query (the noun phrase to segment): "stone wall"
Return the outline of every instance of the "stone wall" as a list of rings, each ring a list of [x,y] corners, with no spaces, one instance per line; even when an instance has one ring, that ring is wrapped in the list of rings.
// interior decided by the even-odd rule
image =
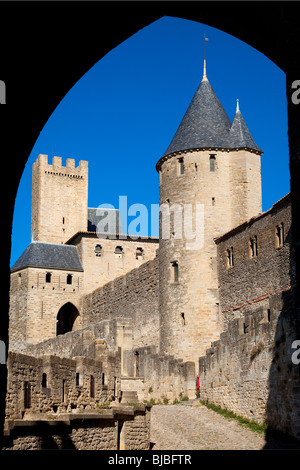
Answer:
[[[73,331],[81,327],[81,305],[83,281],[83,272],[68,271],[60,269],[47,269],[30,267],[11,274],[10,297],[9,328],[9,338],[10,350],[17,352],[24,352],[27,344],[35,344],[47,338],[55,337],[57,333],[57,316],[59,311],[65,304],[70,303],[76,308],[79,314],[73,326]],[[68,274],[72,274],[72,284],[67,284],[66,280]],[[46,272],[51,272],[51,282],[46,282]]]
[[[272,296],[266,301],[257,302],[248,313],[243,316],[239,313],[238,318],[229,322],[227,330],[221,334],[220,340],[213,342],[211,347],[199,360],[200,392],[200,398],[232,411],[239,415],[261,423],[266,422],[269,428],[281,431],[300,439],[300,402],[299,398],[300,382],[299,365],[293,363],[292,355],[295,350],[292,346],[294,341],[298,339],[296,333],[296,319],[293,292],[289,290]]]
[[[295,283],[295,269],[294,256],[291,241],[291,213],[290,194],[279,201],[268,211],[248,221],[231,231],[216,240],[218,257],[219,300],[223,323],[223,331],[227,328],[228,322],[240,315],[252,310],[257,302],[268,299],[273,294],[290,288]],[[277,244],[276,227],[283,222],[284,241],[281,247]],[[257,256],[251,257],[250,239],[257,238]],[[234,266],[228,267],[227,249],[233,248]]]
[[[120,376],[120,357],[109,370],[101,361],[84,357],[77,357],[70,359],[53,356],[42,356],[38,358],[17,353],[9,352],[7,364],[8,372],[8,379],[6,403],[6,419],[20,418],[33,413],[52,414],[67,412],[72,410],[83,411],[97,408],[97,403],[114,400],[114,377]]]
[[[98,413],[65,414],[56,419],[46,419],[16,420],[9,422],[10,426],[6,430],[2,450],[44,450],[48,449],[73,450],[150,450],[150,424],[151,406],[140,404],[133,406],[128,406],[99,410]]]
[[[83,309],[82,322],[84,327],[103,320],[110,320],[117,319],[121,321],[124,319],[129,319],[134,327],[132,334],[132,342],[135,347],[140,347],[159,344],[159,314],[158,297],[159,293],[158,276],[158,259],[156,258],[143,264],[138,268],[134,269],[130,272],[110,282],[86,296],[83,301]]]
[[[290,232],[291,220],[290,198],[288,194],[268,211],[252,219],[217,239],[220,310],[222,314],[224,331],[199,360],[200,395],[202,399],[233,411],[237,414],[261,423],[266,422],[268,426],[300,438],[300,411],[299,388],[300,382],[299,365],[293,363],[292,358],[293,351],[292,344],[297,338],[296,318],[297,314],[294,303],[294,286],[295,282],[294,261]],[[284,233],[281,246],[279,246],[275,228],[283,223]],[[233,266],[229,266],[227,252],[228,248],[233,248],[234,261]],[[256,237],[257,242],[257,252],[254,257],[249,242]]]
[[[191,398],[195,398],[195,366],[194,362],[184,362],[171,356],[156,354],[155,348],[145,347],[124,352],[124,360],[127,377],[121,376],[121,390],[135,390],[140,401],[155,399],[155,403],[159,401],[163,403],[164,399],[171,401],[180,398],[180,394]]]
[[[83,292],[87,294],[136,268],[139,268],[142,264],[155,258],[158,247],[158,239],[152,238],[140,237],[135,240],[126,235],[120,236],[113,238],[111,234],[107,239],[105,234],[89,233],[84,232],[74,236],[68,243],[76,245],[84,271]],[[123,248],[121,253],[116,251],[117,247]],[[101,246],[101,253],[99,251]]]

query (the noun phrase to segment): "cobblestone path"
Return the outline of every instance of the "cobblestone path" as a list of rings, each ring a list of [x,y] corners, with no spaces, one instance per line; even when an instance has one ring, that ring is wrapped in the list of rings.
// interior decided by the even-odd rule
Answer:
[[[230,420],[205,407],[197,401],[193,402],[185,402],[185,404],[169,405],[153,405],[151,413],[151,436],[152,450],[256,450],[260,450],[265,448],[274,449],[282,448],[278,442],[267,442],[264,436],[241,426],[234,420]]]

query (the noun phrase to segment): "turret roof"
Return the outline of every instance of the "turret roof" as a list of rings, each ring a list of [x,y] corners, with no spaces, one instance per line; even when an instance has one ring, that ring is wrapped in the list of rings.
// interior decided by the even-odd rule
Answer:
[[[232,124],[224,109],[210,84],[206,75],[206,67],[204,62],[204,71],[203,78],[182,120],[169,146],[165,152],[162,158],[173,153],[187,150],[205,148],[221,148],[225,149],[242,148],[247,148],[260,153],[263,153],[253,139],[240,111],[238,107]]]
[[[262,153],[262,151],[259,147],[255,142],[251,135],[251,134],[239,109],[238,100],[237,101],[237,108],[231,128],[229,134],[228,142],[229,148],[249,148],[257,151]]]
[[[195,148],[227,148],[228,135],[231,124],[230,120],[210,84],[208,80],[202,80],[179,126],[175,135],[163,156],[179,151]]]

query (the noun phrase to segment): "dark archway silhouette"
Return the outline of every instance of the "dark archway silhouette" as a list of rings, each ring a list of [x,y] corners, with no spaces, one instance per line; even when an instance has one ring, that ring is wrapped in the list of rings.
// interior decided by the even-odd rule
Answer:
[[[76,320],[79,316],[79,313],[77,309],[72,303],[68,302],[68,303],[64,304],[60,309],[57,316],[57,322],[56,335],[59,335],[64,334],[73,330],[73,327]]]
[[[48,118],[71,87],[98,61],[112,49],[146,26],[166,15],[197,21],[222,30],[245,42],[264,54],[286,73],[286,80],[290,155],[291,189],[293,220],[297,220],[300,208],[300,106],[292,103],[291,96],[293,92],[292,83],[300,78],[300,64],[297,52],[300,48],[300,32],[298,23],[299,2],[215,2],[208,2],[167,2],[151,2],[151,8],[147,8],[144,2],[85,2],[84,6],[79,2],[61,4],[57,2],[18,2],[18,13],[16,17],[16,2],[1,2],[1,12],[4,20],[0,32],[1,43],[6,44],[11,31],[15,31],[15,40],[3,48],[1,59],[1,80],[5,81],[7,92],[7,104],[0,107],[0,120],[1,132],[0,151],[2,155],[13,155],[13,158],[4,158],[3,165],[6,185],[2,185],[2,199],[5,203],[2,208],[2,241],[6,249],[3,255],[2,265],[5,271],[3,291],[5,293],[3,311],[0,320],[0,339],[8,346],[8,317],[9,305],[11,233],[14,201],[24,167],[32,148]],[[2,436],[5,410],[6,380],[7,371],[5,365],[0,365],[0,440]],[[293,242],[296,246],[296,266],[297,286],[300,286],[300,223],[293,225]],[[41,18],[43,28],[37,42],[37,18]],[[295,287],[296,307],[300,305],[299,287]],[[298,338],[300,334],[300,318],[296,326]],[[72,12],[72,21],[70,21],[70,7]]]

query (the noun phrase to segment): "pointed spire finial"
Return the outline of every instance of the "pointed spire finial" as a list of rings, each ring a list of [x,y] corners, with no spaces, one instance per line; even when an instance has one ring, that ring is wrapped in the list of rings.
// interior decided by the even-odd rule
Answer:
[[[237,101],[236,112],[239,112],[240,111],[239,106],[239,99],[235,100]]]
[[[204,59],[203,76],[202,81],[207,80],[206,68],[206,64],[205,47],[205,42],[209,40],[208,39],[204,33]]]

